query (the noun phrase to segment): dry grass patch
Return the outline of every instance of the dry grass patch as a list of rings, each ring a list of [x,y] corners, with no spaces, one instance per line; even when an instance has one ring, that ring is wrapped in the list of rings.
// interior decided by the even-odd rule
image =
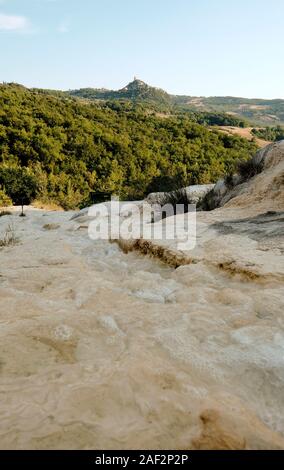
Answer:
[[[37,200],[33,202],[32,206],[37,209],[40,209],[48,211],[64,211],[64,209],[59,205],[54,202],[50,201],[51,202],[45,202],[38,200]]]
[[[6,210],[0,210],[0,217],[5,216],[12,215],[12,213],[10,211]]]
[[[6,229],[4,233],[1,235],[0,236],[0,248],[11,246],[13,246],[19,242],[19,240],[17,236],[16,235],[15,230],[13,224],[9,224]]]
[[[61,227],[59,226],[61,225],[52,223],[50,224],[45,224],[43,227],[44,230],[57,230],[57,229]]]

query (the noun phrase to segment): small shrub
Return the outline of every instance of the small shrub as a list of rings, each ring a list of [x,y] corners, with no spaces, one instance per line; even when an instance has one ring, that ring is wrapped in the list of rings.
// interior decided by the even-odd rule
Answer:
[[[57,230],[57,229],[61,227],[59,226],[61,225],[52,223],[50,224],[45,224],[43,227],[44,230]]]
[[[231,173],[227,175],[226,175],[224,179],[225,186],[229,189],[232,189],[234,186],[234,177],[232,173]]]
[[[181,188],[183,189],[178,189],[171,192],[165,194],[161,202],[161,206],[164,206],[169,205],[173,206],[174,211],[174,215],[175,215],[179,212],[177,206],[179,205],[183,205],[184,207],[184,213],[187,213],[189,209],[188,207],[191,203],[189,196],[186,190],[187,189]],[[167,217],[165,216],[167,215],[163,214],[163,218]]]
[[[13,204],[11,198],[6,194],[5,190],[0,188],[0,207],[4,207],[11,206]]]
[[[11,224],[9,224],[4,233],[2,238],[0,238],[0,247],[6,247],[15,245],[19,241],[17,237],[16,236],[14,226]]]
[[[263,168],[263,162],[258,161],[253,158],[252,158],[248,160],[241,161],[238,163],[237,168],[239,174],[242,178],[243,181],[246,181],[251,178],[262,172]]]
[[[162,199],[162,204],[173,204],[171,205],[175,206],[178,204],[189,204],[189,198],[186,189],[182,188],[183,189],[178,189],[165,194],[163,200]]]
[[[200,211],[211,211],[218,207],[218,205],[216,201],[216,196],[214,190],[215,189],[213,189],[209,191],[205,196],[197,205],[197,209]]]

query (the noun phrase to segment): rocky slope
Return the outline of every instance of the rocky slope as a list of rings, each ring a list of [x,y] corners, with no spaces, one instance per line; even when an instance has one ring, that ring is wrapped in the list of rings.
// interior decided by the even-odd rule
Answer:
[[[260,173],[256,176],[245,181],[237,181],[233,189],[221,187],[220,196],[220,200],[218,200],[218,205],[234,208],[242,208],[248,210],[253,210],[256,214],[270,210],[279,211],[284,210],[284,196],[283,192],[284,182],[284,140],[270,145],[259,151],[252,159],[252,166],[260,168]],[[218,186],[215,190],[218,194]]]
[[[223,263],[225,268],[232,259],[235,266],[241,260],[233,253],[242,252],[245,246],[245,256],[239,256],[243,258],[247,257],[248,262],[245,270],[248,276],[257,276],[260,271],[270,270],[277,272],[277,266],[282,269],[283,259],[277,255],[283,253],[283,225],[284,203],[284,140],[270,145],[259,151],[252,159],[253,165],[261,167],[260,173],[251,178],[243,178],[236,176],[234,186],[228,186],[220,180],[208,194],[208,187],[203,188],[212,205],[220,208],[207,212],[199,212],[197,219],[197,243],[195,249],[184,254],[176,249],[178,240],[169,241],[165,240],[154,241],[144,240],[120,240],[120,244],[127,250],[137,247],[153,253],[157,252],[166,261],[176,265],[185,264],[202,260],[212,263],[218,267]],[[181,216],[177,216],[166,222],[175,224]],[[227,258],[225,255],[227,243],[229,252]],[[217,246],[220,239],[220,252]],[[232,243],[235,237],[237,243]],[[271,251],[265,248],[271,246]],[[212,250],[213,245],[217,248]]]

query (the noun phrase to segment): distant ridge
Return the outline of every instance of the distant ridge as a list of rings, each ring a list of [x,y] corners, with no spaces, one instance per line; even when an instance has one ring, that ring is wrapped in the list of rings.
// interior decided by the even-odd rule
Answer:
[[[230,114],[248,120],[257,125],[271,126],[284,124],[284,99],[269,100],[261,99],[250,99],[238,97],[200,97],[171,95],[159,88],[153,87],[141,80],[136,78],[120,90],[108,90],[104,88],[99,89],[91,88],[84,88],[76,90],[71,90],[65,93],[72,96],[93,101],[101,100],[106,101],[116,100],[123,101],[129,101],[151,105],[163,111],[175,108],[182,110],[188,110],[202,112],[213,112]]]

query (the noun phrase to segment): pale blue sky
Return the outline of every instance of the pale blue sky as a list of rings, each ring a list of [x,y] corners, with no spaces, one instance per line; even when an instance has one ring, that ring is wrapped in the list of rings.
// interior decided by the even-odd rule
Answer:
[[[136,76],[150,84],[161,87],[171,93],[201,96],[223,95],[270,98],[284,98],[284,0],[0,0],[0,81],[14,81],[29,86],[63,89],[91,86],[117,89],[122,87]]]

